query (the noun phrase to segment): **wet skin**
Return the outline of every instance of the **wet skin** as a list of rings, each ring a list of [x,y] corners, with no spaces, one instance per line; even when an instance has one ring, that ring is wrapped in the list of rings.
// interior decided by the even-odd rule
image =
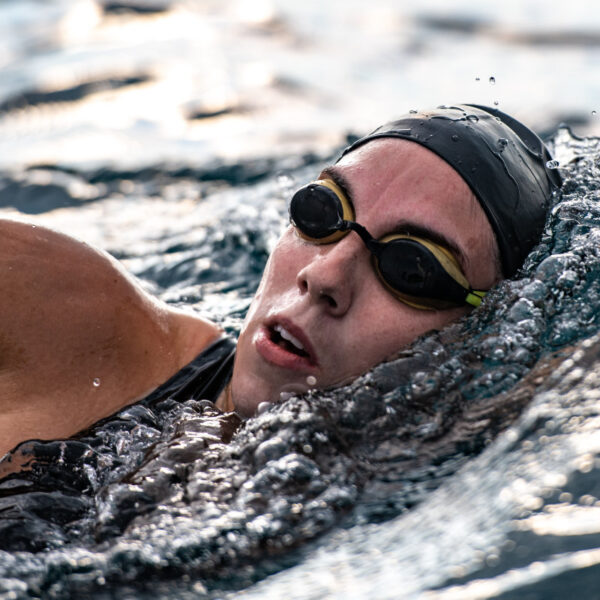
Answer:
[[[0,456],[25,439],[60,439],[70,437],[88,426],[143,397],[191,360],[220,334],[218,328],[212,324],[163,304],[146,293],[115,259],[71,237],[34,225],[5,220],[0,220],[0,395]]]
[[[374,272],[370,254],[359,237],[352,232],[335,244],[319,245],[303,241],[290,226],[279,241],[267,264],[261,283],[250,308],[239,340],[229,400],[220,402],[225,407],[233,405],[242,416],[252,416],[261,402],[278,402],[282,391],[303,391],[314,386],[324,388],[346,382],[392,356],[424,332],[440,328],[464,314],[468,308],[428,311],[415,309],[400,302],[387,291]],[[338,163],[320,175],[335,180],[346,192],[354,206],[356,218],[376,238],[396,232],[423,235],[424,229],[434,241],[443,240],[457,258],[471,286],[476,289],[489,289],[500,277],[496,242],[487,218],[466,183],[448,164],[424,147],[405,140],[388,138],[371,141],[346,156]],[[302,344],[303,350],[299,352],[281,338],[281,328]]]

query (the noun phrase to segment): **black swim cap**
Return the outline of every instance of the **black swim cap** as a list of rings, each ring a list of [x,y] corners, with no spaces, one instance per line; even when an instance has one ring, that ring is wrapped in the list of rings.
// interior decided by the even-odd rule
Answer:
[[[552,191],[563,183],[557,170],[546,167],[552,157],[541,139],[523,124],[499,110],[483,106],[466,104],[440,107],[433,110],[414,112],[384,125],[355,142],[343,151],[342,157],[370,140],[383,137],[398,137],[418,143],[434,152],[458,172],[477,197],[496,235],[504,276],[510,277],[518,270],[529,252],[538,241],[544,225]]]

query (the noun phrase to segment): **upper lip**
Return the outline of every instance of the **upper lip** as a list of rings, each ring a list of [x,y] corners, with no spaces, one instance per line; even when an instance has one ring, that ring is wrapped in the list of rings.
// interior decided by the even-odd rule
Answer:
[[[302,329],[287,318],[279,316],[281,317],[275,317],[269,320],[266,324],[269,329],[273,329],[279,325],[301,343],[305,352],[307,353],[311,363],[316,366],[318,365],[318,360],[317,355],[311,342]]]

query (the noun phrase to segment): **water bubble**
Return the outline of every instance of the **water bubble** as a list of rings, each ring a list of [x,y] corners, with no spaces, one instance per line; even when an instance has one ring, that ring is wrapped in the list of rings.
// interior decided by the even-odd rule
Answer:
[[[294,396],[298,396],[306,393],[309,389],[305,383],[298,382],[284,385],[280,388],[279,397],[281,402],[285,401]]]
[[[193,591],[197,593],[202,595],[207,594],[207,589],[202,583],[198,582],[193,585]]]
[[[498,100],[494,100],[493,104],[496,106],[500,105],[499,104],[499,101]]]
[[[278,436],[276,436],[262,442],[255,450],[254,455],[255,460],[258,465],[263,465],[269,461],[279,459],[287,453],[287,448],[286,444],[282,438]],[[251,481],[247,481],[245,485],[246,489],[253,489],[254,487]],[[260,404],[268,404],[267,402]]]
[[[314,376],[310,375],[306,378],[306,383],[310,386],[315,386],[317,382],[317,380]]]
[[[559,167],[560,165],[559,161],[555,160],[551,160],[547,162],[546,163],[546,167],[549,169],[555,169]]]
[[[577,272],[572,269],[568,269],[563,273],[562,273],[556,281],[555,286],[558,288],[567,290],[571,289],[580,281],[580,277],[578,276]]]
[[[452,141],[456,142],[459,141],[460,138],[459,137],[457,134],[453,134],[451,137]]]
[[[499,151],[501,152],[505,149],[508,144],[508,140],[505,138],[499,138],[497,141],[497,146]]]
[[[469,115],[467,115],[466,119],[469,121],[474,122],[478,122],[479,119],[477,115],[471,114]]]
[[[98,388],[101,384],[101,382],[100,378],[94,378],[92,383],[94,387]]]
[[[596,110],[592,110],[591,112],[592,116],[594,116],[598,113],[597,112]]]
[[[270,408],[271,404],[272,403],[264,401],[258,404],[256,411],[259,415],[264,413],[265,412]],[[293,395],[288,393],[290,397],[291,395]]]
[[[478,77],[475,77],[475,81],[479,82],[480,81],[480,77],[476,76]]]
[[[417,114],[418,112],[418,110],[414,109],[410,109],[409,112],[409,114]]]
[[[496,83],[496,80],[494,76],[491,76],[489,79],[489,83],[493,85]]]

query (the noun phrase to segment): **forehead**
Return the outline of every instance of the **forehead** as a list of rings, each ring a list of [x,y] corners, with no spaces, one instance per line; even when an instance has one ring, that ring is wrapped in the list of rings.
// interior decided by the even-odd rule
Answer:
[[[401,230],[429,230],[439,239],[447,239],[449,248],[458,250],[459,259],[467,271],[477,255],[493,261],[494,236],[486,216],[468,185],[452,167],[433,152],[416,143],[396,138],[380,138],[369,142],[346,155],[333,167],[326,170],[326,174],[338,179],[350,197],[355,209],[357,220],[367,227],[375,237]]]
[[[433,152],[418,144],[406,140],[394,138],[381,138],[369,142],[343,157],[337,164],[336,168],[349,188],[356,210],[371,210],[392,215],[397,211],[404,213],[407,205],[414,208],[424,202],[442,211],[454,211],[483,212],[467,184],[451,166]]]

